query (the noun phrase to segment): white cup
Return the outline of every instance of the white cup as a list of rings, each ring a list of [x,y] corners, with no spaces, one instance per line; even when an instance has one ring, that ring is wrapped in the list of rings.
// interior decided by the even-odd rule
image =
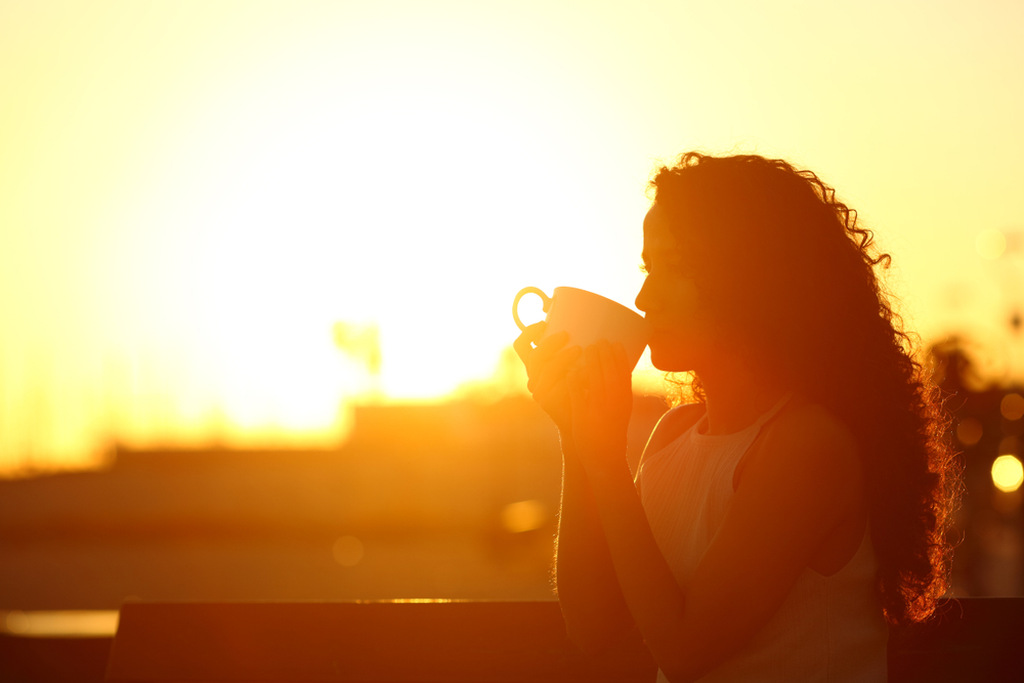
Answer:
[[[518,327],[523,331],[526,327],[519,317],[518,307],[521,298],[528,294],[535,294],[542,299],[547,325],[544,337],[563,331],[569,334],[568,344],[585,347],[603,339],[624,345],[631,369],[635,366],[650,338],[650,331],[646,320],[636,312],[614,301],[588,291],[569,287],[556,287],[551,298],[537,287],[525,287],[516,294],[513,305],[513,317]]]

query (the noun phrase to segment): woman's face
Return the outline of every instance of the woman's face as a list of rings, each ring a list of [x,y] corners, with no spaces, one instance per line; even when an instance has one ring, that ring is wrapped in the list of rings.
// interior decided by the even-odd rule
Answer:
[[[686,263],[686,256],[675,238],[663,209],[655,203],[646,215],[644,225],[643,265],[647,276],[635,302],[638,309],[644,312],[653,332],[650,344],[652,363],[661,370],[680,372],[699,370],[707,364],[713,354],[715,342],[710,322],[701,304],[698,288]]]

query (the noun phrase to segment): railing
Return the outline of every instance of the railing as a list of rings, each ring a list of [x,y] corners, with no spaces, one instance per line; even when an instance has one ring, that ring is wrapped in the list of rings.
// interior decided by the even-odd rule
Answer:
[[[566,640],[556,602],[397,601],[393,602],[219,603],[127,603],[122,609],[115,639],[0,638],[0,677],[29,682],[39,680],[104,680],[101,666],[106,658],[106,681],[119,683],[154,681],[243,681],[281,683],[286,681],[391,682],[508,683],[528,681],[654,681],[654,665],[643,651],[621,652],[598,663],[586,659]],[[1024,598],[972,598],[944,602],[939,620],[925,627],[892,634],[889,648],[889,679],[892,683],[1024,681]]]
[[[107,672],[107,681],[283,681],[407,682],[418,681],[475,682],[556,681],[652,681],[656,669],[645,651],[624,652],[599,664],[586,660],[566,639],[557,602],[400,601],[394,602],[187,604],[125,604]]]

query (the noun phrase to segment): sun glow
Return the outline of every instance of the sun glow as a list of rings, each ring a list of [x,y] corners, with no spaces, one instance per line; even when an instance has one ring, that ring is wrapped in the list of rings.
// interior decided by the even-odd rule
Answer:
[[[343,88],[327,79],[316,81],[307,68],[282,69],[282,79],[296,72],[307,72],[308,89],[260,80],[254,90],[196,105],[202,111],[166,150],[162,174],[126,222],[159,216],[168,228],[187,226],[177,248],[174,272],[188,271],[191,306],[181,314],[183,324],[199,319],[199,348],[218,349],[217,365],[227,362],[225,384],[240,393],[228,403],[241,406],[260,373],[279,373],[266,387],[275,394],[305,376],[312,396],[323,397],[318,384],[331,360],[311,352],[338,321],[370,321],[380,326],[380,374],[355,387],[335,387],[356,395],[367,389],[387,396],[424,398],[444,395],[466,380],[489,375],[497,361],[494,340],[509,333],[507,320],[499,327],[485,313],[502,285],[510,289],[525,245],[507,237],[527,215],[500,205],[509,191],[531,193],[530,216],[558,213],[553,179],[537,169],[555,169],[559,149],[517,111],[492,100],[494,93],[468,86],[466,74],[452,73],[449,64],[418,62],[413,73],[398,77],[389,64],[371,68],[360,66]],[[502,162],[480,173],[481,152]],[[280,101],[264,102],[266,92],[290,92]],[[203,197],[203,202],[181,201],[180,196]],[[480,278],[482,262],[487,262],[487,281]],[[241,131],[233,128],[234,121],[246,121]]]
[[[33,382],[44,403],[27,401],[10,376],[1,389],[6,423],[32,423],[25,435],[0,435],[4,454],[32,453],[33,466],[78,457],[110,438],[141,447],[154,442],[321,445],[337,443],[349,426],[346,405],[354,401],[434,400],[491,378],[515,332],[505,305],[516,290],[569,250],[558,228],[573,223],[600,226],[616,219],[605,207],[583,209],[564,198],[603,181],[572,168],[578,152],[563,131],[570,115],[552,94],[561,86],[548,73],[561,56],[517,49],[514,32],[495,42],[470,26],[445,21],[426,34],[415,20],[396,23],[375,12],[341,23],[328,6],[280,25],[275,11],[263,5],[231,39],[230,53],[215,30],[231,18],[218,9],[195,16],[196,27],[176,17],[129,12],[137,30],[124,45],[64,26],[67,53],[89,55],[87,73],[72,60],[38,64],[53,92],[85,99],[87,114],[49,143],[40,135],[21,152],[39,168],[38,190],[49,158],[56,166],[68,160],[67,140],[80,136],[87,146],[63,174],[76,177],[71,214],[41,202],[27,203],[11,224],[41,224],[61,242],[22,234],[42,260],[61,259],[72,287],[51,302],[41,295],[22,311],[24,345],[0,355],[0,365],[72,367],[59,381],[94,391],[91,413],[75,421],[79,397],[54,404],[58,380]],[[374,330],[358,349],[337,340],[338,327]],[[108,124],[89,94],[92,88],[119,105]],[[188,32],[196,41],[187,58],[173,46],[176,32]],[[33,344],[34,334],[51,339],[59,328],[75,345]],[[67,311],[59,321],[38,317],[38,309]],[[121,91],[115,77],[127,78],[134,91]],[[320,18],[333,23],[335,32],[322,32]],[[140,61],[155,69],[144,81]],[[137,59],[122,66],[126,50]],[[265,43],[269,31],[281,42]]]
[[[526,0],[509,7],[459,1],[135,3],[51,1],[0,5],[0,470],[97,461],[111,440],[146,444],[337,443],[348,427],[346,406],[354,401],[435,400],[470,384],[488,383],[517,330],[508,316],[512,296],[523,286],[578,286],[630,303],[641,282],[631,266],[640,253],[645,180],[655,164],[689,148],[779,154],[818,171],[864,214],[915,288],[906,298],[923,335],[998,317],[998,286],[989,280],[1017,259],[1019,212],[1007,199],[1019,185],[1021,93],[1005,86],[1020,60],[1017,9],[985,2],[962,16],[956,7],[932,12],[930,31],[918,31],[919,12],[885,6],[890,20],[880,25],[872,2],[861,12],[804,12],[806,26],[751,2],[742,12],[694,3],[590,4]],[[952,133],[967,141],[959,173],[948,173],[946,150],[934,143]],[[831,29],[841,23],[844,36],[874,36],[882,46],[867,59]],[[373,330],[355,343],[337,330]],[[849,83],[863,85],[857,105],[849,104]],[[985,48],[949,52],[952,43]],[[956,291],[949,303],[932,293]]]

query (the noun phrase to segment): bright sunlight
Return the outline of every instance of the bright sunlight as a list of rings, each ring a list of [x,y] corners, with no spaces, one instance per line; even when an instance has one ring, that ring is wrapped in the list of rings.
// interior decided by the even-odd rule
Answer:
[[[354,402],[436,400],[473,387],[495,394],[508,389],[494,374],[517,331],[509,316],[511,297],[523,287],[581,286],[630,305],[637,290],[645,182],[655,165],[691,148],[785,156],[839,186],[897,259],[896,281],[908,320],[927,337],[970,326],[1001,340],[1006,292],[1020,282],[1021,216],[1008,197],[1020,186],[1020,89],[1005,88],[1021,59],[1015,10],[984,1],[970,10],[929,11],[928,31],[901,31],[920,22],[917,9],[887,6],[884,26],[869,5],[854,15],[824,7],[780,13],[760,6],[544,2],[527,0],[512,7],[456,0],[368,2],[19,2],[0,1],[0,447],[0,473],[98,464],[115,441],[138,447],[223,445],[330,446],[344,439]],[[948,140],[959,140],[955,174],[949,168]],[[863,51],[861,35],[876,36],[878,49]]]
[[[349,426],[346,406],[355,400],[430,400],[490,379],[515,332],[507,313],[511,295],[528,281],[550,287],[550,263],[569,249],[556,235],[572,222],[606,227],[616,213],[566,204],[564,195],[608,181],[575,168],[571,138],[555,134],[571,117],[548,71],[564,57],[542,51],[520,52],[514,32],[496,41],[478,31],[479,16],[435,24],[428,36],[417,21],[395,23],[379,12],[347,17],[354,7],[325,5],[308,15],[262,4],[231,36],[222,33],[234,15],[223,6],[165,6],[153,12],[105,4],[97,14],[74,10],[54,27],[25,9],[19,19],[65,47],[56,58],[35,60],[43,92],[24,106],[22,127],[39,131],[20,151],[23,158],[43,159],[33,188],[44,192],[47,164],[62,170],[74,192],[68,207],[23,201],[10,222],[26,226],[20,237],[43,263],[66,257],[65,278],[25,307],[22,346],[8,343],[0,362],[17,368],[54,369],[32,379],[37,400],[27,400],[6,374],[4,419],[30,428],[0,436],[5,457],[21,453],[33,468],[81,458],[84,443],[96,453],[109,438],[128,443],[335,445]],[[55,140],[45,115],[62,98],[66,108],[85,108]],[[375,330],[355,347],[336,338],[338,327]],[[108,34],[104,22],[117,18],[132,25],[126,34]],[[60,318],[41,317],[29,310],[64,310],[76,308]],[[116,106],[111,119],[92,91]],[[193,49],[183,53],[176,43],[187,34]]]

